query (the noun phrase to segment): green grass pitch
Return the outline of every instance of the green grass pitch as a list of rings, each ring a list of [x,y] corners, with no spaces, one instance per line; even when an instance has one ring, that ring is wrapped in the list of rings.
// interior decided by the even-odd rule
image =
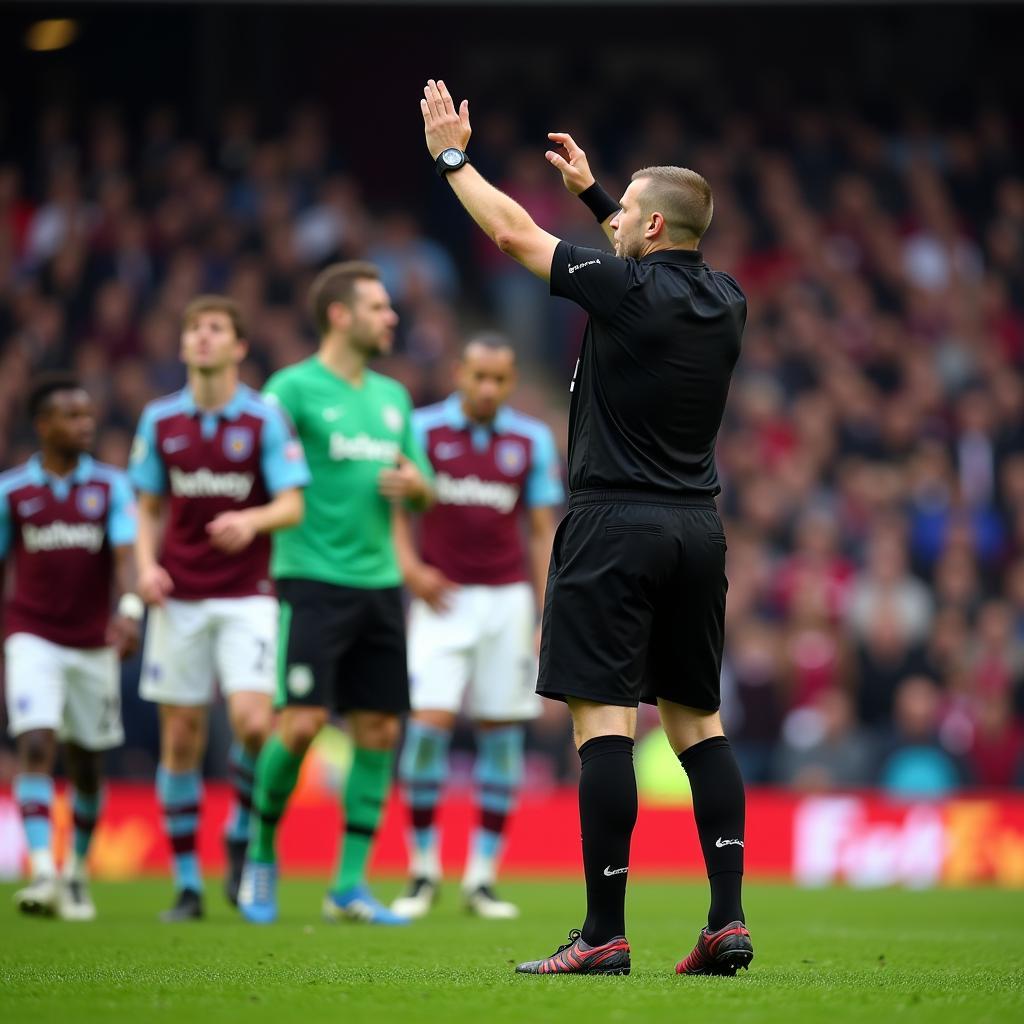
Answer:
[[[241,924],[211,883],[204,923],[162,927],[154,916],[170,902],[167,882],[147,881],[93,887],[101,918],[91,925],[19,917],[10,902],[15,886],[0,886],[0,1019],[6,1024],[146,1022],[304,1024],[402,1021],[450,1024],[694,1021],[783,1022],[908,1021],[977,1022],[1024,1020],[1024,893],[989,890],[915,892],[830,890],[803,891],[784,886],[748,885],[745,902],[756,954],[751,970],[732,979],[675,977],[672,966],[691,946],[705,906],[705,886],[644,881],[631,885],[629,905],[633,974],[619,978],[526,977],[513,974],[515,962],[551,953],[580,918],[581,885],[571,882],[507,882],[500,891],[521,904],[522,918],[511,923],[478,921],[463,914],[455,886],[448,886],[432,917],[405,929],[323,924],[317,915],[323,886],[301,880],[282,884],[282,918],[274,927]],[[398,884],[391,880],[376,887],[383,898],[396,895]]]

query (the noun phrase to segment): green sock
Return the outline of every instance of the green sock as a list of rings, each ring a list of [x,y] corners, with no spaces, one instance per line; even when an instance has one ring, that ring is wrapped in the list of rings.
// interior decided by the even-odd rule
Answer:
[[[334,880],[333,891],[341,893],[365,881],[366,868],[391,784],[395,752],[356,748],[344,795],[345,831],[340,861]]]
[[[248,857],[256,862],[273,864],[276,860],[275,843],[277,825],[297,782],[303,756],[293,754],[285,747],[278,734],[274,732],[264,745],[256,763],[253,793],[253,811],[250,828],[250,841]]]

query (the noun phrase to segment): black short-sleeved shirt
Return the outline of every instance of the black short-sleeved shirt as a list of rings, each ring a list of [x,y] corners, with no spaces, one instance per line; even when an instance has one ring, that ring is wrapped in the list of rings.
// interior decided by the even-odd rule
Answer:
[[[569,428],[569,490],[616,489],[714,495],[720,491],[715,463],[715,446],[746,317],[746,298],[732,276],[708,268],[697,250],[665,250],[638,259],[623,259],[601,250],[577,246],[561,241],[554,251],[550,281],[551,294],[575,301],[590,314],[572,386]]]

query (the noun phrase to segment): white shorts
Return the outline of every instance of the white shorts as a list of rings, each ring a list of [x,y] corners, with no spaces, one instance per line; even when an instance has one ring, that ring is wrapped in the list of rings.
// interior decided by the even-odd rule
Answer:
[[[412,710],[443,710],[458,712],[467,686],[471,687],[466,712],[476,721],[515,721],[536,718],[540,711],[540,699],[536,694],[537,662],[534,645],[535,613],[532,591],[526,582],[500,586],[464,586],[452,596],[450,611],[437,614],[423,601],[413,600],[410,613],[409,638],[410,694]]]
[[[121,715],[119,662],[115,650],[109,647],[85,649],[62,646],[32,634],[16,633],[7,638],[4,647],[6,670],[6,700],[10,735],[15,737],[34,729],[54,730],[61,740],[67,740],[87,750],[98,751],[120,746],[124,740]]]
[[[143,699],[167,705],[202,706],[213,702],[215,680],[219,680],[223,696],[242,691],[273,694],[275,690],[278,614],[278,604],[274,597],[256,595],[240,598],[213,598],[195,601],[168,600],[163,607],[155,606],[149,609],[139,693]]]

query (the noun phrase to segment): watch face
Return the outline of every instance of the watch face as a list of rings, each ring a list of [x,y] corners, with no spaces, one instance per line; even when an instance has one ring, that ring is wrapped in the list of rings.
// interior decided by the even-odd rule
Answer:
[[[449,148],[442,152],[442,159],[447,166],[454,167],[460,165],[463,161],[463,154],[460,150],[453,148]]]

